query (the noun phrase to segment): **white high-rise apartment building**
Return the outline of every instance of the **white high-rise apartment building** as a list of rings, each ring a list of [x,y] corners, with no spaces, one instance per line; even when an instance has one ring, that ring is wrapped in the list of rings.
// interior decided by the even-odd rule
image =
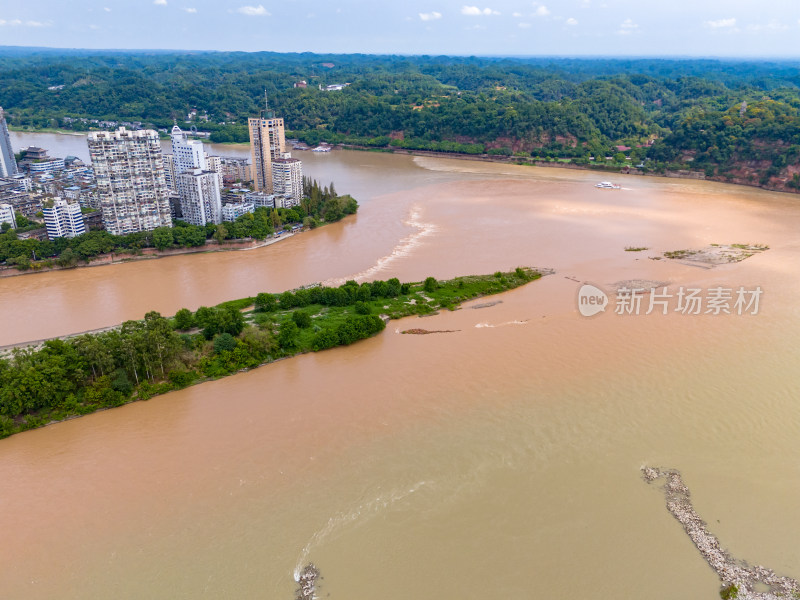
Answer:
[[[203,144],[200,140],[189,140],[184,132],[176,125],[172,129],[171,133],[174,168],[175,176],[198,168],[207,171],[208,167],[206,160],[206,155]]]
[[[18,171],[14,153],[12,148],[9,134],[2,107],[0,107],[0,177],[10,177],[16,174]]]
[[[172,129],[173,171],[175,187],[179,195],[183,220],[193,225],[204,225],[208,222],[218,224],[222,222],[221,183],[221,175],[210,170],[203,144],[198,140],[189,140],[176,124]]]
[[[135,232],[151,230],[163,226],[171,227],[172,223],[161,148],[158,133],[152,130],[130,131],[121,126],[116,132],[92,132],[88,134],[88,144],[98,190],[105,229],[115,235],[124,235]]]
[[[45,207],[43,211],[48,237],[51,240],[62,237],[73,238],[86,232],[85,224],[79,203],[70,203],[65,199],[59,198],[55,198],[52,207]]]
[[[273,185],[272,166],[275,159],[282,158],[286,154],[285,145],[284,119],[270,116],[266,118],[252,118],[248,119],[251,148],[252,175],[256,191],[263,191],[269,194],[273,193]]]
[[[14,209],[12,205],[5,203],[0,203],[0,224],[5,223],[10,223],[12,230],[17,228]]]
[[[177,191],[176,184],[174,162],[174,157],[170,154],[164,154],[163,159],[165,178],[166,184],[170,191]]]
[[[217,173],[202,170],[198,168],[186,173],[182,173],[177,176],[183,220],[190,224],[203,226],[207,223],[222,223],[222,205]]]
[[[299,205],[302,199],[303,190],[302,161],[294,158],[278,158],[273,160],[272,166],[273,174],[273,190],[274,194],[285,197],[284,207],[289,207]]]
[[[223,185],[223,174],[222,157],[218,156],[209,156],[207,153],[205,156],[208,170],[217,173],[219,181],[220,189],[222,189]]]

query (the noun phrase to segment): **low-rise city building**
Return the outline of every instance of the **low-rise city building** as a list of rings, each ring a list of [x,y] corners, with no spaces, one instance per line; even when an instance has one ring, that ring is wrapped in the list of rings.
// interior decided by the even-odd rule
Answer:
[[[221,171],[224,183],[232,183],[238,181],[242,181],[246,182],[252,180],[251,167],[247,159],[223,157],[220,157]]]
[[[6,223],[10,224],[12,229],[16,229],[17,225],[13,206],[9,204],[5,203],[0,203],[0,224]]]
[[[254,204],[251,202],[238,202],[236,203],[230,203],[222,205],[222,217],[223,221],[231,222],[235,221],[240,217],[246,214],[254,212],[255,208]]]
[[[259,208],[257,207],[276,208],[276,194],[268,194],[264,192],[249,192],[244,195],[245,201],[253,203],[254,207]]]
[[[33,175],[34,174],[48,173],[54,171],[59,171],[65,169],[65,163],[63,158],[58,158],[50,157],[45,149],[33,146],[21,150],[22,157],[18,164],[20,168],[26,170]]]
[[[48,206],[43,209],[45,224],[47,231],[48,238],[52,240],[61,237],[72,238],[87,232],[80,205],[77,203],[70,203],[66,199],[58,198],[54,198],[52,206]]]
[[[27,218],[35,217],[42,209],[42,204],[41,199],[27,192],[23,192],[18,189],[18,184],[13,181],[0,181],[0,203],[11,204],[15,211],[18,212]]]

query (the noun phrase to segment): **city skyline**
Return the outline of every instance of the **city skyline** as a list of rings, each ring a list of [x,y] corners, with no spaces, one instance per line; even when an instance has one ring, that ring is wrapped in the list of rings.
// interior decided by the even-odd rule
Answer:
[[[653,56],[798,57],[798,47],[794,40],[800,30],[800,7],[786,0],[769,0],[764,2],[711,0],[704,2],[641,3],[630,0],[488,0],[477,4],[472,0],[414,0],[401,4],[368,3],[358,0],[323,3],[317,0],[297,0],[281,3],[251,0],[217,3],[206,0],[144,0],[137,2],[80,0],[68,4],[46,1],[0,8],[0,29],[4,45],[61,48],[152,50],[277,51],[332,53],[436,54],[515,56]]]

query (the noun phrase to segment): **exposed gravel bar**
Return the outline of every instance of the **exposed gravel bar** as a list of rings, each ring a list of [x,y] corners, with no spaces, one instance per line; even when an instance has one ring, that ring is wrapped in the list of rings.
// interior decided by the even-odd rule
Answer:
[[[313,600],[317,598],[316,593],[316,583],[318,578],[320,578],[320,570],[312,563],[308,563],[300,573],[298,580],[299,587],[296,591],[295,596],[295,600]]]
[[[461,331],[459,330],[430,330],[419,328],[413,328],[406,330],[402,331],[401,334],[420,335],[424,335],[440,333],[451,333]]]
[[[753,566],[744,561],[735,558],[722,548],[717,538],[707,530],[707,525],[694,510],[690,498],[690,492],[678,471],[647,467],[642,467],[643,479],[648,483],[652,483],[663,480],[663,489],[665,493],[667,509],[680,523],[705,560],[718,575],[723,584],[723,591],[730,590],[732,585],[739,589],[728,597],[746,600],[781,600],[800,598],[800,584],[793,579],[776,575],[772,570],[759,565]],[[769,591],[755,591],[758,584]]]

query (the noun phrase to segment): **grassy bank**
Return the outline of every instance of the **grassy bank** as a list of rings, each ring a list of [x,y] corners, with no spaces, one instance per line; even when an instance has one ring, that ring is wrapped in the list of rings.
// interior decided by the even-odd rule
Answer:
[[[454,310],[464,301],[513,289],[541,277],[541,273],[522,266],[512,271],[440,281],[430,277],[423,282],[401,283],[396,279],[359,284],[352,280],[339,287],[313,287],[276,294],[262,293],[255,297],[229,301],[214,307],[201,307],[193,312],[183,308],[171,319],[150,311],[142,321],[128,321],[112,330],[70,338],[50,340],[35,348],[14,349],[12,358],[0,361],[0,438],[48,424],[154,396],[300,354],[346,345],[382,332],[387,321],[415,315],[428,315],[444,309]]]

